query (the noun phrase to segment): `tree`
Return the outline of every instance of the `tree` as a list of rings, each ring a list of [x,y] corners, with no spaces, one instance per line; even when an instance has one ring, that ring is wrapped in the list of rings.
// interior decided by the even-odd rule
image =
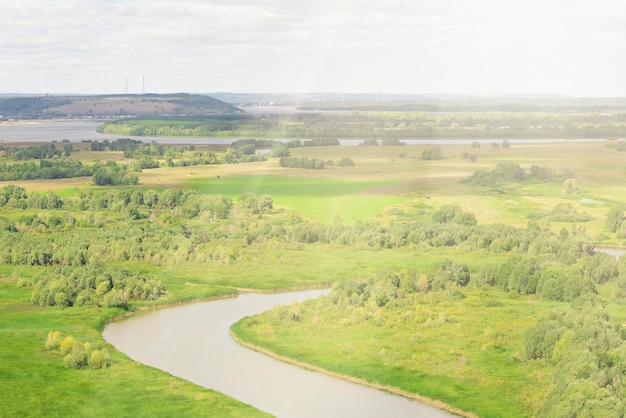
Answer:
[[[440,160],[444,158],[442,150],[440,146],[436,146],[432,148],[427,150],[423,150],[421,158],[424,160]]]
[[[504,291],[510,291],[522,294],[535,294],[539,280],[540,272],[540,265],[534,257],[512,256],[501,267],[498,273],[497,282]]]
[[[64,366],[67,368],[79,369],[87,366],[88,364],[87,352],[84,344],[79,342],[75,342],[72,346],[70,351],[64,358]]]
[[[343,167],[352,167],[355,165],[353,159],[347,156],[342,158],[341,158],[337,164],[338,166]]]
[[[432,279],[431,288],[435,290],[443,289],[447,283],[454,283],[460,286],[465,286],[469,283],[470,275],[468,266],[464,263],[460,263],[447,259],[437,267]]]
[[[577,194],[581,192],[581,188],[576,179],[572,178],[568,178],[564,181],[563,185],[563,189],[566,194]]]
[[[270,152],[270,157],[277,157],[277,158],[290,156],[290,152],[289,149],[286,144],[285,144],[281,142],[277,142],[272,145],[272,148]]]
[[[53,332],[49,332],[48,335],[45,345],[45,347],[49,350],[59,350],[62,339],[61,333],[57,331]]]
[[[624,219],[624,212],[622,208],[618,206],[611,208],[608,214],[605,224],[606,229],[611,232],[615,232],[620,229],[621,226]]]
[[[433,213],[432,217],[434,222],[441,223],[447,223],[451,222],[454,218],[462,213],[460,206],[452,204],[446,204]]]

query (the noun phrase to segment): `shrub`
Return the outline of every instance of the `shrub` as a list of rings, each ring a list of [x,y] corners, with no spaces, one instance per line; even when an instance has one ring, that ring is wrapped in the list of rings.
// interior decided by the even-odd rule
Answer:
[[[49,332],[48,335],[45,345],[45,347],[49,350],[59,350],[62,339],[61,333],[57,331],[53,332]]]
[[[74,337],[70,336],[66,336],[60,343],[59,348],[61,355],[65,356],[69,354],[71,352],[72,348],[77,342]]]
[[[87,366],[87,352],[83,343],[76,342],[72,347],[70,352],[64,357],[64,366],[67,368],[79,369]]]
[[[100,349],[94,349],[89,357],[89,367],[93,369],[100,369],[105,368],[109,366],[109,355],[107,349],[98,350]]]
[[[59,331],[49,332],[45,345],[48,350],[57,351],[63,358],[63,363],[66,368],[70,368],[77,369],[89,367],[93,369],[99,369],[106,368],[110,365],[109,354],[106,348],[91,350],[91,346],[89,342],[80,343],[72,336],[66,336],[64,339]]]
[[[424,150],[422,153],[421,159],[426,160],[440,160],[444,158],[444,156],[442,150],[440,146],[436,146],[428,150]]]
[[[337,164],[338,166],[343,167],[352,167],[355,165],[353,160],[349,157],[343,157]]]

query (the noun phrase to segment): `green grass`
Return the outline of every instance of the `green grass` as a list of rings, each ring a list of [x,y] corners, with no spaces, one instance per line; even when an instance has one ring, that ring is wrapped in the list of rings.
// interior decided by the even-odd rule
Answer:
[[[593,239],[602,233],[605,217],[612,204],[625,203],[626,170],[622,170],[624,154],[606,149],[603,144],[547,144],[495,149],[488,145],[473,151],[466,145],[443,145],[447,160],[426,162],[417,158],[425,147],[328,147],[293,149],[293,155],[336,160],[346,155],[354,158],[356,168],[329,167],[319,171],[277,168],[277,162],[148,170],[141,174],[140,188],[190,187],[202,193],[221,194],[236,199],[245,192],[272,195],[276,208],[291,208],[316,221],[331,224],[338,214],[348,223],[374,219],[384,224],[393,222],[392,209],[404,210],[412,216],[426,216],[444,204],[456,204],[475,215],[480,223],[501,222],[523,227],[533,213],[552,210],[557,203],[570,203],[580,212],[589,212],[596,220],[581,225]],[[502,306],[482,307],[480,291],[468,289],[465,300],[450,300],[436,295],[426,304],[428,317],[435,323],[443,312],[449,320],[432,328],[402,315],[419,315],[414,308],[387,315],[384,327],[365,328],[361,324],[341,325],[342,317],[284,325],[272,325],[274,335],[261,336],[255,341],[277,352],[439,399],[484,416],[527,416],[537,409],[548,378],[540,371],[519,363],[522,332],[551,305],[532,298],[508,299],[497,291],[486,296],[502,302]],[[118,312],[96,308],[40,309],[29,304],[30,289],[18,289],[13,281],[0,281],[0,416],[155,416],[253,416],[260,413],[224,396],[135,363],[111,348],[115,364],[110,370],[65,370],[60,359],[45,351],[44,344],[48,331],[60,331],[97,344],[106,344],[99,335],[103,321]],[[241,242],[221,241],[210,245],[237,252],[236,259],[211,260],[210,264],[190,263],[155,265],[126,262],[123,267],[157,274],[169,292],[158,305],[232,293],[232,287],[266,289],[313,285],[375,275],[382,270],[429,269],[436,261],[448,258],[467,263],[475,274],[483,263],[504,261],[508,254],[465,253],[454,248],[439,249],[405,248],[393,250],[372,250],[317,245],[287,245],[269,242],[243,246]],[[578,195],[565,195],[560,183],[533,183],[505,187],[502,194],[460,182],[476,169],[490,169],[502,161],[516,162],[526,168],[534,165],[574,169],[584,192]],[[63,197],[73,196],[80,187],[92,187],[85,178],[54,181],[43,180],[18,182],[29,190],[55,190]],[[621,321],[626,321],[626,309],[615,288],[600,288],[608,308]],[[0,264],[0,277],[10,277],[14,271],[28,278],[37,270]],[[463,149],[479,154],[475,164],[458,157]],[[3,210],[2,215],[14,220],[31,211]],[[606,203],[599,206],[581,203],[583,196]],[[621,243],[615,234],[605,234],[604,243]],[[272,220],[265,215],[250,222],[261,224]],[[573,225],[554,223],[550,227],[572,229]],[[460,368],[462,355],[466,357],[466,368]]]
[[[366,321],[357,319],[358,315],[349,309],[335,308],[327,304],[327,298],[305,303],[298,321],[278,320],[274,310],[241,321],[232,328],[238,337],[282,355],[338,373],[362,378],[370,382],[394,387],[444,402],[482,417],[532,416],[540,403],[550,377],[549,373],[523,361],[523,335],[547,310],[560,304],[540,303],[534,298],[509,299],[499,292],[466,289],[464,300],[440,293],[431,296],[417,295],[414,302],[377,311],[372,319]]]
[[[218,178],[210,178],[196,179],[189,181],[189,186],[193,189],[205,194],[218,194],[230,197],[235,200],[244,193],[248,192],[254,195],[271,195],[275,205],[291,207],[313,219],[327,224],[333,221],[336,216],[341,216],[345,221],[350,222],[378,215],[387,207],[401,202],[405,199],[394,196],[376,193],[368,194],[368,190],[398,184],[394,181],[370,179],[366,180],[336,179],[309,177],[298,177],[271,175],[258,176],[226,176]]]
[[[121,312],[117,310],[102,310],[96,307],[60,309],[34,307],[28,300],[30,289],[18,289],[14,282],[4,280],[0,282],[0,372],[0,404],[2,408],[0,415],[7,417],[63,416],[72,417],[147,416],[202,416],[215,417],[230,416],[235,417],[266,416],[260,412],[231,398],[134,362],[108,345],[102,338],[100,330],[105,320]],[[110,368],[101,370],[81,370],[65,369],[61,357],[45,349],[44,345],[49,331],[59,331],[66,335],[72,335],[80,342],[89,341],[93,348],[109,347],[114,362]]]

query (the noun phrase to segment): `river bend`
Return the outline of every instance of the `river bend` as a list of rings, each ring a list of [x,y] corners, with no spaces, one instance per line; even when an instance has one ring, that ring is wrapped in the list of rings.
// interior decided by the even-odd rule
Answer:
[[[451,417],[447,413],[422,403],[284,363],[238,345],[229,335],[229,326],[243,317],[259,313],[277,306],[316,297],[329,290],[306,291],[275,294],[243,294],[236,298],[194,303],[149,312],[107,325],[103,333],[105,339],[134,360],[170,373],[199,385],[224,393],[279,417],[299,418],[314,417],[359,417]]]

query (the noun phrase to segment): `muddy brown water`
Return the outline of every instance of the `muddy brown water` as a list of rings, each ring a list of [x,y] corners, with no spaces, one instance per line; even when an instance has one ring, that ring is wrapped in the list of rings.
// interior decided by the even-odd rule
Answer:
[[[162,370],[202,386],[217,390],[279,417],[344,417],[450,417],[450,414],[425,404],[396,395],[290,365],[238,345],[229,335],[229,327],[241,318],[268,310],[275,306],[317,297],[329,290],[310,290],[310,291],[273,294],[243,294],[236,298],[195,303],[153,311],[107,325],[103,333],[105,339],[134,360]]]

